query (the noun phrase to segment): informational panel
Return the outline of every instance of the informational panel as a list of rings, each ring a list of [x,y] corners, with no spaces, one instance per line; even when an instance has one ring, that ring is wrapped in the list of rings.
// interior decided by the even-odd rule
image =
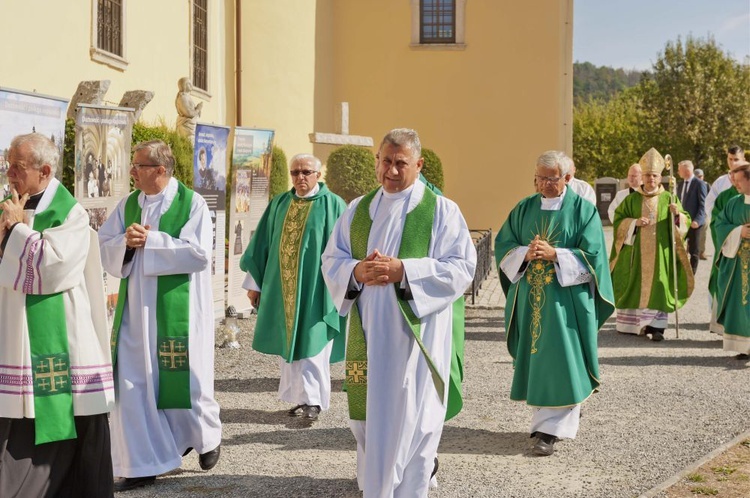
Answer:
[[[205,198],[212,218],[213,232],[212,276],[214,303],[214,315],[216,319],[224,317],[225,313],[225,242],[227,157],[228,140],[230,128],[198,123],[196,127],[194,147],[194,181],[193,188]]]
[[[69,100],[4,88],[0,88],[0,187],[4,190],[0,193],[3,198],[10,193],[10,187],[7,180],[7,172],[9,165],[6,155],[13,138],[18,135],[36,132],[44,135],[50,138],[58,148],[60,157],[56,172],[56,178],[62,182],[63,165],[62,160],[64,146],[66,114]]]
[[[80,104],[78,109],[76,123],[75,164],[75,196],[89,214],[91,226],[97,231],[117,206],[118,202],[130,193],[130,179],[129,175],[131,146],[134,111],[129,108],[107,107]],[[105,291],[107,298],[107,313],[110,326],[113,319],[119,291],[119,279],[104,272]]]
[[[229,211],[228,304],[234,306],[239,313],[250,308],[247,292],[241,287],[245,277],[239,266],[241,257],[258,224],[260,219],[268,204],[270,171],[274,136],[275,131],[266,129],[236,128],[232,161],[233,187]]]

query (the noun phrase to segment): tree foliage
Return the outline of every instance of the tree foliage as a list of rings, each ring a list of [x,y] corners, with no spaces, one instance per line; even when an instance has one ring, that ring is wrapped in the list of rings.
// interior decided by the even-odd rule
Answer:
[[[175,128],[170,128],[166,124],[162,123],[154,125],[148,125],[138,122],[134,124],[132,132],[132,145],[133,147],[139,143],[145,141],[158,139],[163,141],[169,145],[175,158],[176,164],[175,166],[174,177],[181,181],[191,189],[193,184],[193,160],[194,148],[189,139],[180,135]]]
[[[651,69],[635,87],[620,92],[610,100],[597,99],[576,102],[574,113],[573,135],[574,139],[574,158],[581,177],[591,179],[603,176],[625,177],[629,166],[652,146],[664,154],[671,154],[675,162],[687,159],[692,160],[696,167],[704,169],[707,180],[711,181],[724,172],[726,147],[735,143],[747,147],[750,143],[750,67],[735,60],[721,50],[714,40],[689,37],[684,41],[669,42]]]
[[[352,145],[345,145],[336,149],[329,155],[327,163],[326,184],[330,190],[340,196],[348,203],[355,198],[365,194],[379,186],[375,172],[375,158],[372,152],[368,149]]]
[[[614,97],[619,93],[638,84],[646,72],[634,70],[628,70],[603,66],[596,66],[589,62],[575,62],[573,68],[574,73],[573,94],[575,103],[593,100],[602,100],[606,101]]]
[[[442,162],[437,154],[433,150],[426,148],[422,148],[422,156],[424,160],[423,166],[421,172],[428,181],[442,191],[445,191],[444,183],[444,179]]]
[[[286,155],[281,148],[277,146],[273,146],[270,176],[269,200],[276,196],[289,190],[289,175]]]

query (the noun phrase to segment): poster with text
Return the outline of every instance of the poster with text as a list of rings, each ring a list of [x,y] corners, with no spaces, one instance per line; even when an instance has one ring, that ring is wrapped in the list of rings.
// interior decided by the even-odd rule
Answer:
[[[130,193],[130,178],[129,174],[132,130],[134,119],[134,109],[85,105],[81,104],[78,109],[76,123],[75,164],[75,196],[88,213],[90,218],[90,225],[97,231],[116,207],[118,202]],[[119,279],[104,272],[104,279],[108,318],[111,326],[117,301],[119,288]]]
[[[224,297],[225,291],[225,243],[227,158],[228,141],[230,129],[226,127],[198,123],[196,127],[194,147],[194,172],[193,189],[205,199],[210,212],[213,226],[212,277],[214,300],[214,315],[216,319],[223,318],[225,313]]]
[[[274,136],[274,131],[265,129],[235,128],[232,172],[234,180],[229,210],[228,305],[232,305],[240,312],[249,310],[250,306],[246,291],[242,286],[245,276],[239,267],[240,259],[268,204],[270,171]]]
[[[55,177],[62,182],[63,165],[62,161],[65,133],[65,123],[68,104],[69,100],[0,87],[0,185],[1,191],[2,198],[11,193],[7,178],[7,171],[9,166],[8,151],[12,139],[19,135],[36,132],[49,137],[56,145],[60,155]]]

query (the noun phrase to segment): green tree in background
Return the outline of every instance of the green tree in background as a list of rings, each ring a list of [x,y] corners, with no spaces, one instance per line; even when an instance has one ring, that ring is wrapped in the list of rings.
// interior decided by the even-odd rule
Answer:
[[[340,196],[348,203],[355,198],[365,194],[379,186],[375,172],[375,158],[372,152],[368,149],[352,145],[345,145],[336,149],[329,155],[327,163],[325,182],[330,190]]]
[[[269,193],[269,200],[276,196],[289,190],[289,172],[286,155],[282,149],[277,146],[273,146],[273,149],[271,165]]]
[[[704,170],[707,180],[712,181],[725,171],[725,148],[731,144],[750,145],[750,65],[739,63],[721,50],[714,40],[689,37],[684,41],[668,42],[650,72],[646,73],[637,86],[618,93],[610,100],[596,99],[577,102],[574,109],[573,137],[574,141],[574,160],[582,178],[592,180],[601,176],[625,177],[629,166],[651,147],[672,156],[675,163],[687,159]]]
[[[444,192],[445,189],[444,182],[443,168],[441,160],[437,154],[432,150],[427,148],[422,148],[422,156],[424,160],[423,166],[421,172],[429,182],[436,186],[439,189]]]
[[[726,147],[734,143],[739,143],[746,147],[750,144],[750,67],[739,63],[723,52],[712,38],[705,40],[689,37],[684,41],[668,42],[664,51],[654,65],[653,73],[644,83],[644,107],[649,115],[648,120],[666,153],[670,153],[676,161],[690,158],[697,168],[703,168],[707,177],[712,179],[724,173]]]

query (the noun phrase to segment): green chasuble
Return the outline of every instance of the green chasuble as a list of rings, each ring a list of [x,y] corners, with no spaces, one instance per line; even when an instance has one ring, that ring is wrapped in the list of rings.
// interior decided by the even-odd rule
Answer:
[[[74,419],[74,410],[72,397],[69,344],[62,292],[53,294],[26,294],[26,314],[31,355],[34,392],[35,426],[35,441],[36,445],[60,440],[73,439],[77,437]],[[60,183],[48,208],[36,214],[33,221],[33,229],[41,233],[44,239],[44,230],[62,225],[77,202],[64,186]]]
[[[259,352],[280,356],[287,362],[313,357],[320,353],[330,340],[334,340],[331,362],[342,361],[344,356],[346,318],[339,316],[322,277],[321,268],[321,257],[336,222],[347,206],[342,199],[331,192],[325,184],[319,182],[320,191],[311,197],[297,198],[292,190],[274,197],[262,216],[255,232],[240,262],[241,269],[250,274],[261,289],[261,296],[252,348]]]
[[[715,251],[719,254],[718,260],[717,295],[718,302],[717,321],[724,326],[724,349],[744,353],[750,353],[750,239],[741,239],[739,249],[734,258],[728,258],[721,254],[721,248],[732,231],[738,227],[750,223],[750,205],[747,196],[738,196],[731,199],[720,214],[714,225],[717,243]]]
[[[568,188],[560,210],[541,210],[541,194],[535,194],[522,200],[511,212],[495,240],[495,255],[502,286],[507,298],[505,317],[508,350],[514,361],[514,375],[510,397],[536,407],[564,407],[580,404],[600,385],[597,345],[598,331],[614,310],[612,284],[607,264],[606,246],[601,221],[595,207]],[[498,266],[516,248],[529,245],[536,236],[557,248],[568,248],[593,276],[593,282],[563,287],[559,284],[554,263],[542,260],[531,260],[519,282],[512,283]]]
[[[708,287],[713,300],[717,298],[718,261],[721,245],[717,241],[715,224],[720,215],[731,198],[742,196],[733,185],[730,188],[723,191],[717,196],[711,213],[710,230],[712,241],[715,248],[712,263]]]
[[[615,296],[615,302],[618,309],[639,309],[646,308],[669,313],[675,311],[674,272],[670,237],[674,237],[677,254],[678,289],[677,308],[682,307],[692,293],[694,286],[694,278],[683,239],[672,224],[669,209],[671,194],[660,187],[655,195],[645,195],[641,189],[626,197],[616,210],[613,224],[615,237],[610,257],[610,265]],[[644,215],[657,222],[649,225],[637,228],[633,245],[626,245],[624,242],[632,221]],[[689,225],[691,221],[688,213],[681,209]]]

